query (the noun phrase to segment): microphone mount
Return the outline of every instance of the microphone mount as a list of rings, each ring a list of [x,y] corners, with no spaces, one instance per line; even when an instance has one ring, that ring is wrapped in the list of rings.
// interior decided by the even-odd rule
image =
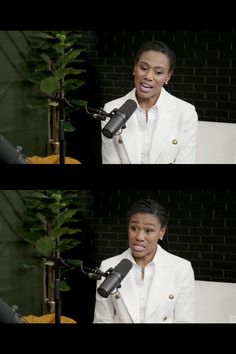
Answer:
[[[82,272],[82,273],[91,278],[97,280],[101,280],[102,277],[108,277],[108,276],[113,270],[113,268],[109,268],[105,273],[100,270],[100,269],[96,267],[97,268],[92,268],[84,267],[82,262],[80,268]]]
[[[93,118],[97,119],[101,121],[105,121],[108,117],[111,120],[112,117],[116,115],[119,110],[116,108],[115,108],[109,113],[105,112],[102,108],[98,109],[91,108],[86,106],[85,104],[85,109],[86,113],[93,117]],[[122,131],[122,129],[125,129],[126,127],[126,125],[124,123],[119,130],[119,132],[113,135],[120,135]],[[123,116],[124,120],[125,120],[125,115]],[[104,128],[102,131],[104,135]],[[123,113],[120,113],[120,117],[122,114]]]
[[[81,267],[80,267],[83,274],[84,274],[90,278],[97,280],[101,280],[101,277],[104,277],[109,279],[108,276],[111,275],[115,280],[119,279],[118,283],[116,284],[115,289],[112,290],[110,294],[115,294],[120,287],[121,289],[121,285],[122,277],[120,273],[116,271],[117,270],[111,267],[105,273],[103,272],[98,268],[88,268],[83,266],[81,262]],[[106,297],[107,297],[107,295],[105,291],[100,286],[98,292],[101,296]],[[104,280],[103,284],[107,280]]]
[[[113,270],[113,268],[109,268],[105,273],[101,271],[98,267],[94,268],[91,268],[83,266],[83,260],[80,265],[77,264],[72,261],[68,260],[70,259],[62,260],[60,257],[60,260],[64,266],[69,267],[76,268],[80,268],[81,272],[90,278],[97,280],[101,280],[101,277],[107,277]]]
[[[96,119],[105,121],[108,118],[110,118],[117,113],[118,109],[117,108],[113,109],[110,113],[108,113],[104,110],[102,108],[98,109],[92,108],[93,107],[88,107],[86,103],[85,103],[84,107],[87,114],[88,114],[94,118]],[[64,97],[63,98],[49,95],[46,95],[47,97],[56,102],[63,107],[68,108],[72,108],[81,107],[77,104],[75,104],[73,100],[69,100]]]
[[[110,113],[108,113],[101,108],[100,109],[96,109],[89,107],[88,108],[86,104],[85,106],[85,109],[86,113],[87,113],[94,118],[97,119],[104,121],[108,118],[111,118],[116,112],[117,114],[118,109],[117,108],[113,109]]]

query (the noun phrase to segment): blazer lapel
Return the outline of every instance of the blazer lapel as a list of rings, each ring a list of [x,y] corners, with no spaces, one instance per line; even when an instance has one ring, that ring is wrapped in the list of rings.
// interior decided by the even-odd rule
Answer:
[[[168,260],[165,255],[165,251],[159,246],[158,245],[157,256],[157,262],[156,266],[157,268],[154,273],[154,278],[153,278],[148,298],[147,302],[146,315],[147,323],[150,318],[152,318],[152,314],[156,311],[160,303],[163,302],[163,298],[165,297],[166,285],[166,281],[169,277],[170,267]]]
[[[141,151],[139,135],[138,126],[137,115],[136,117],[136,110],[131,116],[126,123],[126,127],[122,131],[120,135],[116,137],[116,142],[120,157],[121,157],[122,163],[140,164],[141,160]],[[131,99],[137,102],[135,95],[135,88],[125,96],[120,103],[124,104],[126,100]]]
[[[158,118],[157,123],[155,129],[153,133],[152,143],[150,151],[150,163],[156,163],[163,148],[168,141],[171,140],[171,136],[175,130],[172,128],[178,125],[178,115],[175,102],[169,94],[163,89],[161,100],[161,102],[158,108]]]
[[[168,279],[168,267],[157,266],[159,267],[155,273],[150,290],[150,291],[147,302],[146,312],[146,316],[147,322],[152,316],[152,315],[157,309],[160,303],[162,302],[165,295],[164,292],[166,279]]]
[[[141,160],[141,151],[139,134],[138,130],[138,126],[137,117],[135,113],[134,111],[134,113],[126,123],[126,127],[123,131],[121,135],[121,138],[123,143],[130,162],[132,164],[140,164]]]
[[[135,282],[134,274],[133,273],[132,269],[131,269],[126,276],[122,282],[119,291],[120,294],[128,312],[134,323],[139,323],[140,319],[139,310],[139,296]],[[122,253],[117,259],[116,257],[116,263],[124,258],[128,258],[131,262],[131,253],[130,249],[128,249]]]
[[[134,276],[132,271],[130,271],[126,277],[128,285],[126,287],[124,282],[119,291],[125,304],[130,316],[135,324],[140,322],[139,309],[139,297],[135,283],[135,281]]]
[[[160,155],[163,148],[168,141],[175,138],[172,134],[177,130],[173,129],[178,125],[178,112],[176,108],[176,104],[171,95],[163,89],[162,89],[160,98],[160,102],[158,106],[158,118],[156,126],[153,132],[152,144],[150,150],[150,159],[149,163],[156,163]],[[131,164],[141,164],[141,144],[138,125],[137,114],[137,109],[126,123],[126,128],[122,132],[120,136],[118,141],[120,141],[123,145],[125,153],[127,154],[128,160]]]

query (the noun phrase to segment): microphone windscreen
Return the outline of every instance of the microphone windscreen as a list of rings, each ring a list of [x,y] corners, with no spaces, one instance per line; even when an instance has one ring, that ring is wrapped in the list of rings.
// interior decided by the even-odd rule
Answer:
[[[137,107],[137,105],[135,101],[131,99],[129,99],[117,110],[120,112],[126,115],[126,122],[129,119],[136,109]]]
[[[109,121],[102,130],[103,135],[110,139],[116,134],[119,130],[124,128],[127,121],[132,115],[136,109],[137,105],[135,101],[131,99],[128,99],[114,114]]]
[[[111,267],[111,271],[103,282],[98,288],[97,291],[100,295],[101,296],[106,298],[117,288],[121,286],[121,282],[127,274],[132,267],[132,262],[125,258],[121,260],[121,261],[113,270]]]
[[[123,259],[122,259],[120,263],[114,268],[114,272],[115,271],[121,274],[122,279],[124,279],[124,278],[128,273],[132,267],[132,262],[129,260],[125,258]]]

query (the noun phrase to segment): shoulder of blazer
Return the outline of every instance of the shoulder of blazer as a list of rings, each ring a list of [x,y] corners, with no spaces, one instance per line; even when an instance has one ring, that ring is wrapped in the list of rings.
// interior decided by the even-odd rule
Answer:
[[[162,266],[177,266],[175,265],[185,266],[191,264],[189,261],[183,258],[170,253],[164,249],[159,245],[158,246],[158,251],[160,254],[160,261]]]
[[[172,102],[175,105],[181,106],[187,108],[194,108],[194,105],[173,95],[168,92],[163,88],[163,95],[164,99],[170,101],[168,102]]]

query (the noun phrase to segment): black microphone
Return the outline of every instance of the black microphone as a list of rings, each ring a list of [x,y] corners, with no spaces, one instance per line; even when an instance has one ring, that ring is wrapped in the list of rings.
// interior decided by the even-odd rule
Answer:
[[[97,291],[101,296],[106,298],[112,293],[114,289],[118,288],[121,286],[121,282],[128,273],[132,267],[132,262],[129,260],[124,258],[121,261],[113,270],[111,267],[111,270],[108,276],[98,288]]]
[[[27,162],[23,159],[18,151],[1,135],[0,136],[0,164],[27,164]]]
[[[0,323],[10,324],[9,323],[15,324],[20,323],[24,323],[16,312],[15,310],[14,310],[0,298]]]
[[[137,105],[135,101],[131,99],[128,99],[113,115],[109,121],[102,130],[103,135],[111,139],[121,128],[125,128],[125,124],[137,108]]]

